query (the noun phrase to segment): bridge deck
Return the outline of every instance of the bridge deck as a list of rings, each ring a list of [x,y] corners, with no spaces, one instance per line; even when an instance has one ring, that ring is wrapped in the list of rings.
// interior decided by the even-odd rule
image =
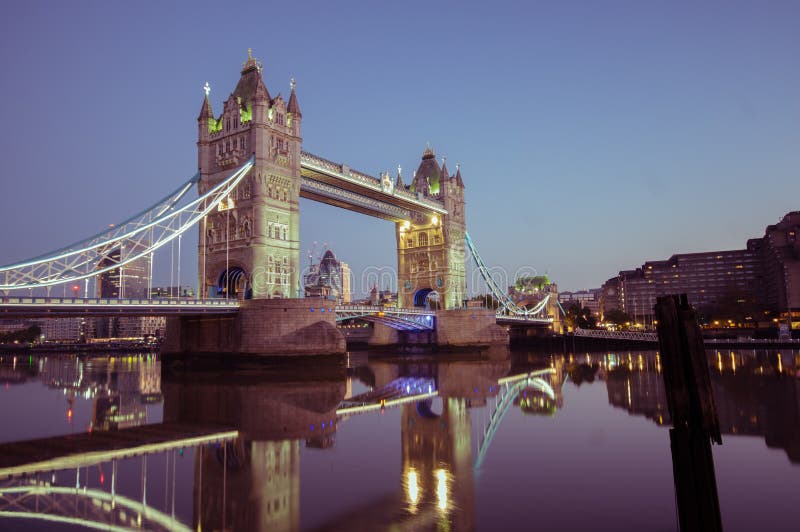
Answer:
[[[238,431],[219,427],[202,427],[172,423],[161,423],[114,431],[84,433],[0,444],[0,479],[39,472],[50,471],[80,467],[135,455],[150,453],[238,438]]]
[[[107,298],[65,298],[43,297],[14,297],[9,296],[0,298],[0,318],[52,318],[76,316],[94,316],[137,315],[142,316],[228,314],[235,314],[238,310],[239,302],[235,300],[215,299],[129,299]]]

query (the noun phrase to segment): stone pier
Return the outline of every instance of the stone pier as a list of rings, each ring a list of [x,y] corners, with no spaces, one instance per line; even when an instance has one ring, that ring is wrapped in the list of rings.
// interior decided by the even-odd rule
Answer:
[[[340,354],[346,351],[345,339],[336,326],[333,302],[304,299],[255,299],[242,301],[238,313],[234,316],[216,316],[168,317],[165,342],[162,348],[162,354],[219,353],[265,355],[303,355]]]
[[[505,327],[497,325],[495,313],[488,309],[478,308],[474,309],[446,310],[437,311],[435,321],[435,331],[399,331],[379,322],[374,323],[367,329],[345,330],[347,342],[356,347],[402,346],[439,347],[444,349],[473,347],[480,348],[495,346],[509,346],[509,335]]]
[[[475,308],[473,309],[445,310],[436,311],[436,344],[441,347],[464,347],[473,346],[484,347],[496,345],[509,345],[509,335],[505,328],[496,323],[496,313],[491,309]]]

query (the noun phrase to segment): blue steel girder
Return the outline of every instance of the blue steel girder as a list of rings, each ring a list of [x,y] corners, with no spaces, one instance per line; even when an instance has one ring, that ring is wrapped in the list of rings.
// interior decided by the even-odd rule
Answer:
[[[414,309],[402,309],[361,306],[336,306],[336,321],[340,322],[351,319],[360,319],[373,322],[381,323],[399,330],[414,331],[426,331],[435,330],[435,313]]]

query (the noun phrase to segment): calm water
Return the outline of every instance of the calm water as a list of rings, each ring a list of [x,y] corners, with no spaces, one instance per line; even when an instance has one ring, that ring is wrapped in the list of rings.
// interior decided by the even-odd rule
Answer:
[[[88,524],[142,529],[271,530],[677,530],[668,407],[656,352],[569,354],[502,353],[480,356],[392,356],[353,352],[344,362],[321,361],[200,369],[164,363],[155,355],[87,356],[2,356],[0,363],[0,444],[47,437],[116,430],[161,422],[199,428],[221,426],[239,429],[238,440],[162,451],[112,461],[85,455],[71,468],[0,479],[0,530],[83,530]],[[799,351],[708,351],[711,378],[724,444],[712,448],[724,531],[797,530],[796,512],[800,505],[800,355]],[[73,436],[50,444],[67,453],[75,441]],[[4,452],[14,454],[20,446],[3,445]]]

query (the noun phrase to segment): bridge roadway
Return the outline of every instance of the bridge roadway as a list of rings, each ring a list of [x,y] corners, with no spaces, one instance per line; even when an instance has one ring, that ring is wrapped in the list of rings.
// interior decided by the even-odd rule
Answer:
[[[238,299],[189,299],[185,298],[167,299],[66,298],[30,296],[26,297],[12,296],[0,297],[0,318],[5,319],[32,318],[52,318],[86,316],[161,316],[180,315],[184,316],[217,315],[232,315],[237,313],[240,305]],[[336,305],[336,322],[352,319],[360,319],[381,323],[399,330],[426,331],[435,330],[436,311],[420,308],[400,308],[363,305]],[[548,318],[538,318],[523,316],[497,315],[497,323],[503,325],[549,325],[553,321]]]
[[[14,297],[7,296],[0,298],[0,318],[51,318],[85,316],[105,316],[128,315],[132,316],[173,315],[213,315],[236,314],[240,305],[237,300],[215,299],[200,300],[196,299],[138,299],[90,298]]]

